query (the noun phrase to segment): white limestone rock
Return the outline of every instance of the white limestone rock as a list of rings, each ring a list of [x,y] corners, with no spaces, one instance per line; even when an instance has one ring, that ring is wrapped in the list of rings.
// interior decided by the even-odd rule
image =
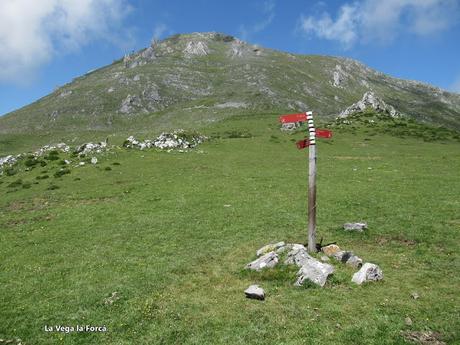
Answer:
[[[333,266],[329,264],[323,263],[313,258],[306,260],[302,266],[297,274],[298,278],[295,285],[299,286],[303,284],[307,280],[308,280],[322,287],[324,286],[329,275],[333,274],[334,270]]]
[[[256,254],[258,257],[262,255],[272,251],[276,251],[279,249],[284,247],[285,246],[285,242],[281,241],[282,242],[273,243],[266,245],[257,250]]]
[[[263,289],[257,285],[252,285],[248,287],[244,292],[247,298],[260,300],[264,300],[265,298],[265,293]]]
[[[352,282],[356,283],[356,284],[360,285],[365,282],[374,281],[378,281],[382,279],[383,279],[383,273],[379,266],[375,264],[369,263],[365,263],[358,272],[355,273],[352,278]]]
[[[376,96],[374,92],[368,90],[363,96],[361,100],[353,104],[340,113],[339,118],[347,117],[347,116],[356,112],[364,111],[367,108],[372,108],[378,112],[385,113],[392,117],[400,117],[400,112],[396,111],[394,107],[384,102],[383,100]]]
[[[250,263],[246,265],[246,269],[249,269],[259,271],[265,268],[271,268],[277,265],[279,261],[278,256],[275,252],[269,252]]]
[[[366,229],[368,228],[368,227],[367,223],[363,222],[359,222],[355,223],[345,223],[343,226],[344,230],[347,231],[353,231],[362,232]]]
[[[193,57],[194,56],[203,56],[208,55],[209,51],[208,47],[206,43],[202,41],[189,41],[186,47],[183,52],[184,52],[184,57],[189,58]]]

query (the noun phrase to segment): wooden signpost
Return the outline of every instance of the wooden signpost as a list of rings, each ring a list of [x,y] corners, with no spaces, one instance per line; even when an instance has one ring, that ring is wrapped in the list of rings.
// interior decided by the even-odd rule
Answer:
[[[296,143],[298,149],[302,149],[308,146],[309,150],[308,197],[308,252],[312,253],[316,252],[316,183],[316,137],[323,138],[332,138],[332,131],[327,130],[315,129],[313,120],[312,111],[301,114],[293,114],[283,115],[279,118],[281,123],[298,122],[307,122],[308,124],[309,138],[301,140]]]

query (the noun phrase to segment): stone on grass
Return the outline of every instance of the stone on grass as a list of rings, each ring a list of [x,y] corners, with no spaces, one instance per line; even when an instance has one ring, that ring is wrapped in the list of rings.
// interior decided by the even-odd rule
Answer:
[[[265,268],[271,268],[277,265],[279,260],[278,259],[278,255],[274,252],[269,252],[250,263],[246,265],[246,269],[249,269],[259,271]]]
[[[263,289],[257,285],[252,285],[248,287],[244,292],[247,298],[260,300],[264,300],[265,298],[265,293]]]
[[[321,261],[326,262],[330,261],[329,257],[325,255],[322,255],[320,258]]]
[[[338,251],[331,255],[335,258],[335,259],[339,261],[355,268],[360,268],[363,264],[363,263],[362,259],[357,256],[352,252],[348,251]]]
[[[304,248],[293,249],[288,253],[285,262],[286,265],[293,264],[298,265],[296,266],[301,267],[310,260],[316,260],[311,256],[309,255],[306,249],[302,246]]]
[[[356,283],[356,284],[360,285],[365,282],[372,281],[377,281],[383,279],[383,273],[379,266],[376,265],[371,263],[365,263],[358,272],[355,273],[352,278],[352,282]]]
[[[325,246],[321,248],[322,252],[328,256],[332,256],[334,254],[340,251],[341,251],[340,247],[334,244],[330,244],[332,245]]]
[[[413,322],[411,318],[410,317],[406,317],[405,320],[405,324],[408,326],[412,326],[413,324]]]
[[[97,164],[98,160],[96,157],[92,157],[91,160],[91,164]]]
[[[295,285],[299,286],[303,284],[304,282],[308,280],[322,287],[325,285],[328,276],[334,272],[334,267],[331,265],[325,263],[321,263],[321,262],[313,258],[305,261],[304,265],[302,266],[297,274],[298,278]]]
[[[416,300],[417,299],[420,297],[418,293],[416,292],[412,292],[411,295],[412,298]]]
[[[367,223],[363,222],[358,222],[356,223],[345,223],[343,226],[343,227],[345,231],[352,231],[363,232],[366,228],[367,230]]]
[[[264,246],[258,250],[257,251],[256,255],[259,256],[260,256],[267,253],[272,251],[276,251],[279,249],[284,247],[285,246],[285,242],[279,242],[277,243],[272,243]]]

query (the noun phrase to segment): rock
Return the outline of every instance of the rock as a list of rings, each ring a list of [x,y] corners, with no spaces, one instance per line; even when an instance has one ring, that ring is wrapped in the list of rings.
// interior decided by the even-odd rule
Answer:
[[[343,226],[344,230],[347,231],[352,231],[363,232],[364,230],[368,228],[367,223],[363,222],[363,223],[356,222],[358,223],[345,223]]]
[[[377,281],[383,279],[383,273],[379,266],[376,265],[371,263],[365,263],[358,272],[355,273],[352,278],[352,282],[356,283],[356,284],[360,285],[365,282],[372,281]]]
[[[309,255],[306,249],[302,246],[303,247],[297,247],[296,249],[292,249],[287,255],[287,257],[284,263],[288,265],[290,264],[294,264],[300,267],[301,267],[310,260],[316,260],[311,256]]]
[[[70,95],[74,92],[71,90],[68,90],[61,92],[59,96],[60,97],[65,97]]]
[[[100,153],[106,150],[107,148],[107,141],[103,141],[105,142],[93,143],[91,142],[80,145],[75,148],[75,152],[79,155],[84,155],[92,153]]]
[[[416,292],[412,292],[411,295],[412,298],[416,300],[417,299],[420,297],[418,293]]]
[[[406,317],[405,320],[405,324],[408,326],[412,326],[413,324],[413,322],[410,317]]]
[[[186,47],[183,52],[184,52],[184,57],[189,58],[193,56],[203,56],[207,55],[209,50],[205,42],[200,41],[196,42],[195,41],[191,41],[189,42],[188,42]]]
[[[91,160],[91,164],[95,164],[93,165],[97,164],[98,160],[96,157],[92,157]]]
[[[332,256],[333,254],[338,252],[341,251],[340,247],[334,244],[330,244],[332,245],[325,246],[321,248],[322,252],[328,256]]]
[[[305,260],[305,261],[297,274],[298,278],[295,285],[299,286],[303,284],[307,279],[314,283],[322,287],[325,285],[328,276],[334,272],[334,268],[331,264],[322,263],[314,258],[310,258]]]
[[[269,252],[250,263],[246,265],[246,269],[249,269],[259,271],[265,268],[271,268],[277,265],[279,260],[278,259],[278,255],[274,252]]]
[[[133,108],[141,106],[141,103],[140,98],[134,95],[128,95],[122,102],[119,111],[122,113],[130,113],[135,109]]]
[[[276,251],[279,249],[284,247],[285,246],[285,242],[277,242],[279,243],[274,243],[266,245],[259,249],[256,253],[257,256],[260,256],[267,253],[272,251]]]
[[[400,113],[396,111],[394,107],[385,103],[383,100],[376,96],[374,92],[368,90],[363,96],[361,100],[353,104],[340,113],[339,118],[343,117],[347,117],[349,115],[354,113],[363,111],[367,108],[371,108],[378,112],[386,113],[392,117],[399,117]]]
[[[118,296],[118,292],[112,292],[111,296],[104,299],[104,304],[107,305],[111,305],[115,302],[121,298]]]
[[[301,122],[294,122],[290,123],[283,123],[281,127],[281,130],[284,131],[293,131],[301,126]]]
[[[325,255],[322,255],[320,258],[321,261],[326,262],[330,261],[329,257]]]
[[[332,254],[332,255],[335,259],[339,261],[355,268],[359,268],[361,267],[363,263],[362,259],[357,256],[352,252],[348,251],[339,251]]]
[[[116,90],[112,87],[111,87],[106,91],[109,93],[111,93],[115,91]]]
[[[264,300],[265,298],[265,293],[263,289],[257,285],[252,285],[248,287],[244,292],[247,298],[260,300]]]

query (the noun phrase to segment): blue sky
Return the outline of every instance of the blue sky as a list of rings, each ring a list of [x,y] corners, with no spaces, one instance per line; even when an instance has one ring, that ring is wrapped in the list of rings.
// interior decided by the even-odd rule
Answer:
[[[175,0],[0,0],[0,115],[28,104],[51,92],[57,87],[88,71],[108,64],[130,51],[146,47],[153,37],[164,38],[172,34],[205,31],[223,32],[266,47],[296,53],[344,56],[356,59],[378,70],[396,77],[421,81],[452,91],[460,92],[460,0],[360,0],[356,1],[246,0],[223,1],[211,0],[180,1]]]

